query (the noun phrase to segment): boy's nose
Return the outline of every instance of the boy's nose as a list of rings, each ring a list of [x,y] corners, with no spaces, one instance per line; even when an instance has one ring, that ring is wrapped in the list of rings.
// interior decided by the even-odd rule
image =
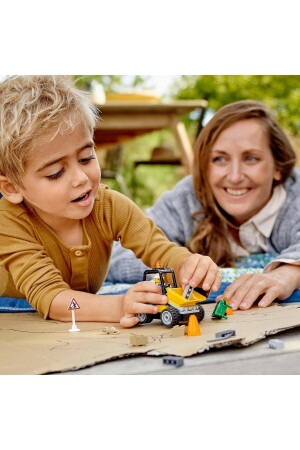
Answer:
[[[76,187],[77,186],[85,183],[88,181],[88,177],[87,175],[82,168],[77,168],[73,170],[72,177],[72,185]]]

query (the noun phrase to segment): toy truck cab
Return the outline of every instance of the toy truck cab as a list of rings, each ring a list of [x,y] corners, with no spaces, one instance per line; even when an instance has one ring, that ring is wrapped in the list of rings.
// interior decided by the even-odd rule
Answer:
[[[191,314],[195,315],[200,322],[204,317],[204,309],[200,303],[207,299],[208,293],[200,289],[196,288],[188,299],[183,297],[183,289],[177,286],[176,278],[173,269],[167,268],[157,268],[155,269],[149,269],[144,272],[143,281],[148,281],[154,277],[154,281],[160,285],[163,293],[168,299],[168,303],[164,305],[158,305],[158,314],[138,314],[139,319],[141,324],[149,323],[154,319],[160,319],[163,324],[168,327],[172,327],[179,324],[181,322],[187,322]]]

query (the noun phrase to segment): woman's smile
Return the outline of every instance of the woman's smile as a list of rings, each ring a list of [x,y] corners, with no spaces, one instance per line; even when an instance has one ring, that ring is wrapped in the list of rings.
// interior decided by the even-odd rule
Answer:
[[[237,189],[228,188],[224,188],[225,192],[231,196],[238,197],[245,196],[250,190],[249,188]]]

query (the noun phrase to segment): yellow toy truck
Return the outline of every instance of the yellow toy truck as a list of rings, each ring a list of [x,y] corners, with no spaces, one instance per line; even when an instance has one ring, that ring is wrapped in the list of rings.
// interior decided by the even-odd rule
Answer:
[[[162,292],[168,299],[168,303],[163,305],[158,305],[158,314],[138,314],[139,319],[141,324],[151,323],[153,319],[160,319],[163,324],[168,327],[172,327],[179,324],[181,322],[187,322],[191,314],[194,314],[197,318],[199,322],[203,320],[205,313],[203,308],[200,303],[206,300],[209,293],[199,288],[195,288],[190,295],[188,299],[183,296],[183,289],[177,286],[176,278],[173,269],[167,268],[157,268],[153,269],[149,269],[144,272],[143,281],[150,281],[154,276],[154,281],[161,286]]]

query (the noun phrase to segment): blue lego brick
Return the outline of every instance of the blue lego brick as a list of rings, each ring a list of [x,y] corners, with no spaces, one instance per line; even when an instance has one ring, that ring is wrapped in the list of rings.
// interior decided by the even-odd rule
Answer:
[[[172,356],[164,356],[163,359],[163,364],[170,365],[175,365],[173,366],[178,367],[183,366],[184,362],[182,357]]]

